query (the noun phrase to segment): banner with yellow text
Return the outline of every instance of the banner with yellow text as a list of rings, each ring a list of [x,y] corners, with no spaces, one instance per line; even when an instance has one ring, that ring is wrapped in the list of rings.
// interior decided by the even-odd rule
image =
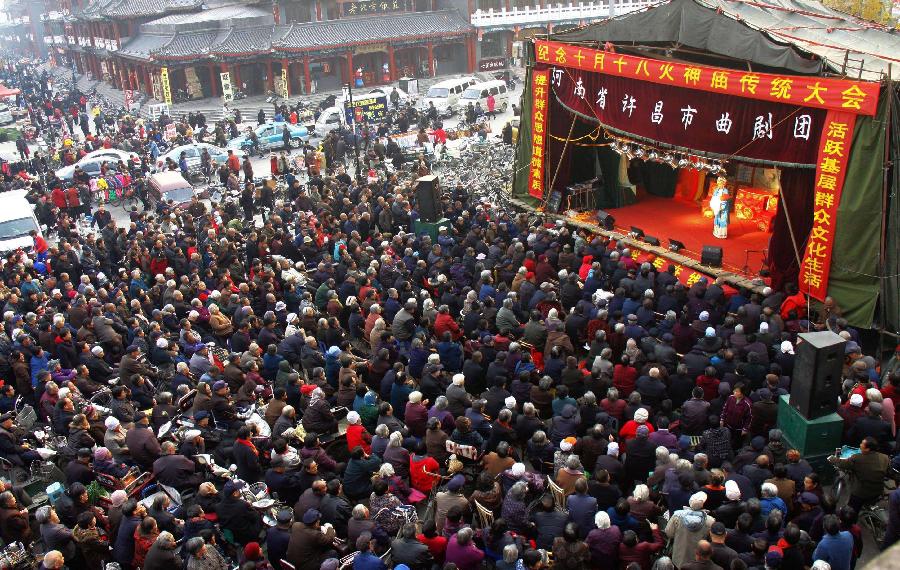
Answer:
[[[160,79],[162,94],[164,102],[168,105],[172,105],[172,96],[170,84],[169,80],[169,76],[167,67],[162,67],[160,71]]]
[[[529,195],[542,200],[544,194],[545,186],[545,165],[544,156],[548,122],[547,117],[548,106],[549,72],[545,70],[533,70],[532,75],[532,153],[530,165]]]
[[[804,251],[799,280],[801,291],[819,300],[824,300],[827,292],[837,215],[851,147],[856,115],[845,112],[829,111],[826,117],[825,126],[820,142],[813,202],[813,218],[812,227]]]

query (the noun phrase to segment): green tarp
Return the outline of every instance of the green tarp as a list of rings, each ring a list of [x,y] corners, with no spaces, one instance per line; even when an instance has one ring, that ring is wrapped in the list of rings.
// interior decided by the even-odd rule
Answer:
[[[880,98],[878,113],[875,117],[858,116],[856,123],[843,191],[838,209],[828,288],[828,292],[835,300],[850,324],[866,328],[871,327],[874,320],[879,294],[879,255],[882,230],[883,164],[887,114],[889,99],[886,89]],[[894,315],[898,311],[894,304]]]

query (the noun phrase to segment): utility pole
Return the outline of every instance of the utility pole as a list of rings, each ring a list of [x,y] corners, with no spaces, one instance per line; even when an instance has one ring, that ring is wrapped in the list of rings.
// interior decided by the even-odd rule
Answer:
[[[355,157],[355,170],[354,174],[357,178],[359,175],[360,167],[359,144],[359,134],[357,133],[355,115],[353,104],[353,95],[352,91],[353,83],[353,77],[351,76],[350,80],[347,84],[350,115],[351,128],[353,134]]]

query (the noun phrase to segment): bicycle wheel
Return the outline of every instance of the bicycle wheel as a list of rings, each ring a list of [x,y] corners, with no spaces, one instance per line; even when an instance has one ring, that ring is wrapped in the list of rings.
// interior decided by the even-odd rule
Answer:
[[[875,508],[868,511],[864,511],[862,518],[863,525],[869,529],[872,534],[873,538],[880,549],[885,537],[887,524],[886,517],[886,512],[880,508]]]

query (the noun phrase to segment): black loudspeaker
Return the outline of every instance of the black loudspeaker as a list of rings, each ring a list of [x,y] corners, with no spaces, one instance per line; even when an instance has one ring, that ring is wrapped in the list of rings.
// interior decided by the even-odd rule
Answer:
[[[643,241],[649,245],[657,246],[660,246],[660,241],[657,237],[648,235],[645,235],[643,239],[645,240]]]
[[[721,247],[704,245],[702,250],[701,259],[701,264],[711,267],[722,267],[723,250]]]
[[[436,222],[442,218],[442,206],[440,198],[441,195],[437,176],[431,175],[420,177],[417,181],[416,190],[419,218],[425,222]]]
[[[614,228],[615,221],[613,216],[607,212],[603,210],[598,210],[597,214],[598,224],[603,228],[611,232]]]
[[[800,339],[795,349],[796,355],[789,403],[807,419],[811,420],[836,412],[842,384],[842,370],[846,340],[831,331],[822,332],[802,333],[798,335]]]

